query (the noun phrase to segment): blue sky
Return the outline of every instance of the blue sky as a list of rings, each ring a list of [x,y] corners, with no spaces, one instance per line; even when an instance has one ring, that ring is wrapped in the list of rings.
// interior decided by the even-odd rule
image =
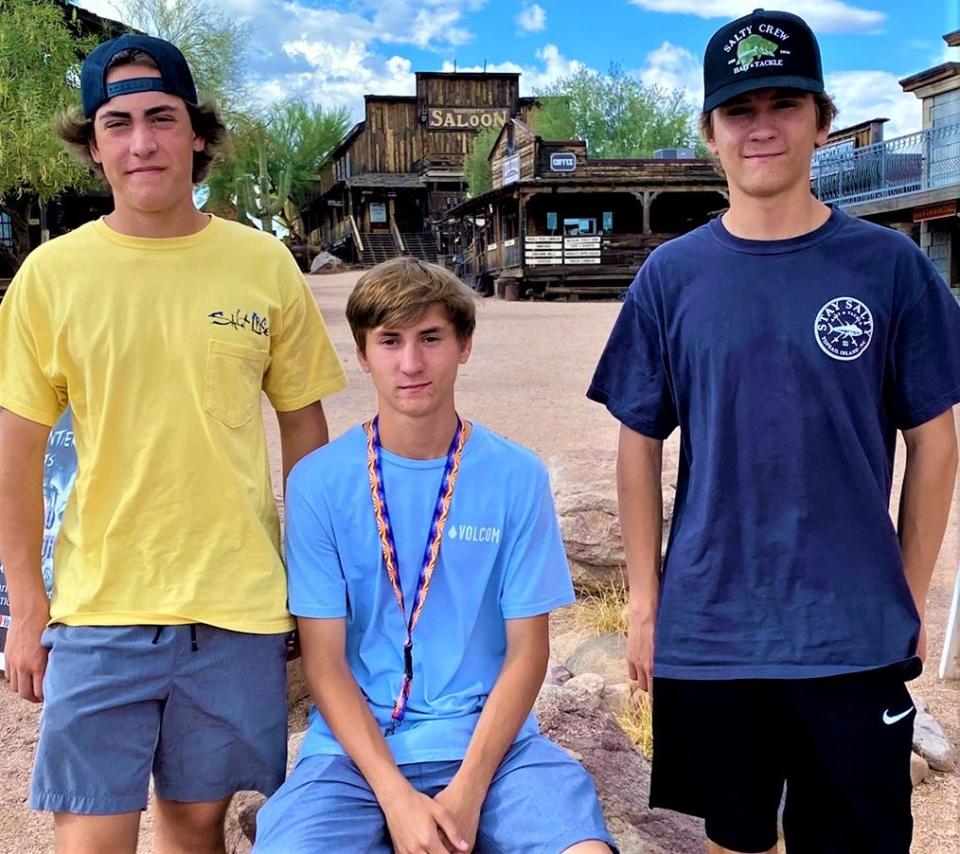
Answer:
[[[256,91],[267,101],[298,93],[327,106],[347,106],[356,121],[362,119],[363,94],[414,94],[414,71],[481,70],[520,71],[522,94],[534,94],[541,87],[584,66],[603,71],[614,61],[646,83],[681,89],[694,105],[702,98],[701,57],[706,42],[717,26],[762,4],[755,0],[434,0],[219,0],[218,5],[235,18],[248,20],[254,28],[249,58]],[[920,101],[900,90],[897,80],[947,60],[960,61],[960,48],[948,49],[941,36],[960,27],[960,0],[783,0],[766,6],[800,13],[815,29],[820,39],[828,88],[841,109],[837,127],[876,117],[888,117],[887,138],[920,128]],[[113,18],[120,17],[109,0],[79,0],[77,4]]]

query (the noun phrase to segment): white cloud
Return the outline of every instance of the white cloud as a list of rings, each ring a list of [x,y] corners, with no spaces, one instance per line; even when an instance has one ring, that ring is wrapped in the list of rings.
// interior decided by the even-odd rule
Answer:
[[[249,58],[251,87],[256,97],[266,103],[292,96],[302,96],[328,107],[348,107],[355,121],[364,118],[364,94],[414,94],[415,82],[411,60],[402,55],[402,45],[445,52],[472,39],[464,19],[484,6],[487,0],[392,0],[388,4],[374,0],[354,0],[350,4],[326,0],[322,7],[308,5],[302,0],[215,0],[220,9],[236,20],[250,23],[252,30]],[[107,17],[120,18],[111,0],[79,0],[78,5]]]
[[[874,70],[840,72],[826,75],[826,91],[834,98],[840,112],[834,124],[835,128],[848,127],[870,119],[879,118],[891,119],[884,125],[884,136],[888,139],[920,130],[922,123],[921,101],[912,94],[904,93],[899,85],[897,77],[889,72]]]
[[[637,72],[644,86],[657,86],[671,90],[676,89],[684,92],[688,101],[698,109],[702,106],[703,94],[702,65],[700,59],[687,49],[665,41],[660,46],[647,55],[644,66]]]
[[[366,4],[376,12],[371,20],[376,39],[389,43],[412,44],[422,49],[432,50],[460,46],[472,40],[473,33],[463,26],[464,13],[476,11],[485,6],[486,0],[389,0],[389,2],[379,2]]]
[[[546,26],[546,12],[540,5],[535,3],[531,5],[527,1],[517,16],[517,22],[521,30],[528,33],[537,32],[544,30]]]
[[[879,32],[887,17],[885,12],[853,6],[843,0],[786,0],[776,4],[778,9],[800,15],[817,33]],[[629,0],[632,4],[649,11],[665,13],[691,14],[705,19],[718,18],[733,19],[747,14],[757,8],[757,0]]]
[[[565,58],[554,44],[548,44],[535,52],[536,58],[541,61],[541,66],[524,66],[514,62],[489,63],[485,66],[473,66],[469,67],[457,66],[457,70],[463,72],[481,72],[520,73],[520,94],[527,96],[556,81],[574,74],[586,66],[578,60]],[[453,62],[445,61],[440,70],[444,72],[454,72]]]

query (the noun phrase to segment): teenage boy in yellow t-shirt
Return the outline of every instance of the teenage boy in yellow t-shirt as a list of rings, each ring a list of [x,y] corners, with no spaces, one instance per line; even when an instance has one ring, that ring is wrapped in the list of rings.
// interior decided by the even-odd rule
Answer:
[[[213,107],[199,104],[190,68],[173,44],[144,36],[125,35],[99,46],[85,59],[81,74],[82,111],[63,115],[59,133],[110,184],[114,212],[38,249],[24,262],[0,310],[0,555],[7,573],[12,619],[6,650],[8,680],[20,697],[45,703],[30,798],[31,807],[54,812],[58,850],[134,852],[152,771],[157,792],[157,835],[160,851],[222,852],[224,815],[232,793],[245,788],[270,793],[283,781],[286,749],[285,640],[291,628],[260,406],[262,389],[279,415],[284,471],[329,438],[320,399],[344,386],[343,372],[310,292],[286,248],[268,235],[203,214],[194,207],[191,188],[204,177],[225,130]],[[58,540],[52,600],[45,597],[39,562],[42,525],[41,471],[47,432],[69,403],[74,415],[79,472]]]

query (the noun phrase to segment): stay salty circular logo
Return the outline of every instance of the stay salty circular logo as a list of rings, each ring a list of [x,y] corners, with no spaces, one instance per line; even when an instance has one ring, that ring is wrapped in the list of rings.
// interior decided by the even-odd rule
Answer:
[[[823,352],[832,358],[843,361],[852,361],[864,353],[872,340],[874,325],[872,314],[867,306],[856,298],[844,296],[835,298],[826,303],[819,311],[816,318],[814,331],[817,342]]]

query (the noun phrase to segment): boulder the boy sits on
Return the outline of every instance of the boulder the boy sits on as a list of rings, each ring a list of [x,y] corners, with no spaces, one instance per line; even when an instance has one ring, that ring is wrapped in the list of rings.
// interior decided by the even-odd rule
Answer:
[[[316,704],[296,769],[259,814],[256,852],[330,851],[443,852],[452,850],[606,853],[612,845],[590,776],[561,749],[539,734],[531,711],[548,659],[548,613],[574,599],[545,469],[534,454],[457,415],[453,394],[457,370],[470,356],[475,319],[474,295],[453,275],[438,266],[403,257],[377,266],[360,279],[347,304],[347,314],[363,369],[370,374],[378,396],[378,415],[302,461],[290,476],[287,495],[287,550],[291,612],[298,618],[306,673]]]

